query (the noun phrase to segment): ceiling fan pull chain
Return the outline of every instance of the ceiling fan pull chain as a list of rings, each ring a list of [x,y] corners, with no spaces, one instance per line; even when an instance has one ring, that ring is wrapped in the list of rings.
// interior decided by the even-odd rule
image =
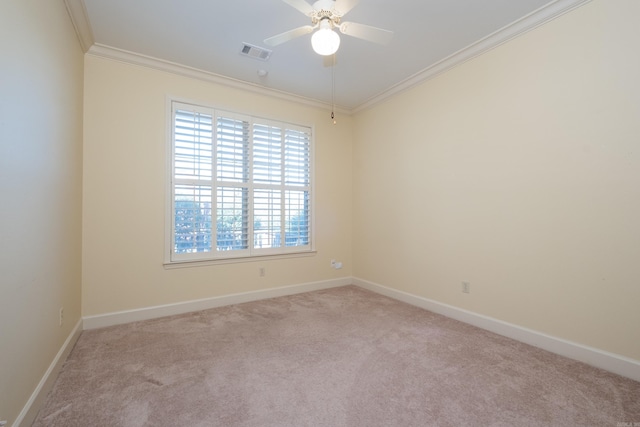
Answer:
[[[336,55],[334,52],[333,56],[332,73],[332,105],[331,118],[333,122],[335,126],[337,122],[336,122],[334,113],[335,107],[335,71],[336,59]]]

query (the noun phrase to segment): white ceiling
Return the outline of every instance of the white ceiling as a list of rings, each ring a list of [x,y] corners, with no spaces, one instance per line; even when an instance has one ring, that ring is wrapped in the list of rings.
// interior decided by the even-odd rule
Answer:
[[[116,52],[132,57],[148,57],[189,67],[237,84],[249,83],[248,87],[270,90],[328,104],[332,102],[332,69],[324,59],[312,51],[308,34],[273,48],[271,58],[267,62],[241,55],[243,42],[267,48],[263,39],[297,27],[310,24],[310,19],[281,0],[65,0],[84,46],[95,53]],[[575,7],[586,0],[361,0],[343,19],[395,31],[394,38],[387,47],[343,35],[335,66],[335,104],[344,111],[355,111],[471,57]],[[267,77],[257,76],[260,69],[268,71]]]

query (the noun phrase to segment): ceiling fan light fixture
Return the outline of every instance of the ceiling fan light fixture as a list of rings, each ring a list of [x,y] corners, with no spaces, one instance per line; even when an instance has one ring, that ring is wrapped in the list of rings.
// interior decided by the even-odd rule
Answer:
[[[340,43],[340,38],[338,34],[332,30],[330,26],[325,20],[320,23],[320,29],[313,34],[311,38],[312,49],[319,55],[326,56],[334,54],[338,50]]]

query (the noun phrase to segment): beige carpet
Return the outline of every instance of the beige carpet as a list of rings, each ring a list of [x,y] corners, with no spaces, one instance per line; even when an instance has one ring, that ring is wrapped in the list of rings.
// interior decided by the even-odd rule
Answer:
[[[640,423],[640,383],[606,372],[352,286],[333,289],[214,309],[205,311],[83,332],[62,370],[53,389],[33,426],[467,426],[616,426]]]

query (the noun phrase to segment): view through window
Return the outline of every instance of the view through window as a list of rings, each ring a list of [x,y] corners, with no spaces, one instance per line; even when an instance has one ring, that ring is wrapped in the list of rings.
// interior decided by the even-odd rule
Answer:
[[[312,242],[311,169],[312,164],[311,128],[220,111],[215,109],[172,101],[171,182],[171,261],[231,258],[310,251]]]

